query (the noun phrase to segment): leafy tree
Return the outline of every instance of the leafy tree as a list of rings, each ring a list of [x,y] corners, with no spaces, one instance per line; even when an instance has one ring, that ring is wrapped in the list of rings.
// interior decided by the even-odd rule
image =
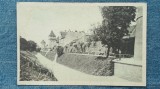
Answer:
[[[98,28],[100,29],[95,29],[95,34],[97,35],[99,40],[101,40],[102,44],[107,45],[108,49],[106,58],[107,56],[108,58],[110,50],[111,46],[113,48],[113,52],[116,52],[117,48],[119,51],[121,41],[123,36],[128,34],[128,30],[127,29],[130,25],[131,22],[134,21],[136,14],[135,15],[136,9],[136,7],[130,6],[111,6],[107,7],[105,6],[101,8],[102,15],[104,20],[103,19],[102,25]]]
[[[83,53],[86,52],[86,46],[87,46],[84,42],[82,46],[82,51]]]
[[[82,54],[84,51],[84,42],[80,42],[79,45],[80,43],[80,47]]]
[[[37,44],[33,41],[32,40],[28,41],[24,38],[20,37],[20,50],[27,51],[32,51],[30,52],[35,51],[39,52],[40,50],[40,48],[37,48]]]
[[[36,51],[37,44],[33,41],[29,40],[31,41],[28,41],[28,48],[29,46],[28,50],[32,52],[32,51]]]
[[[28,43],[26,39],[21,37],[20,38],[20,50],[22,50],[26,51],[28,48]]]
[[[78,52],[79,51],[78,44],[76,43],[74,43],[73,46],[76,50]]]
[[[62,54],[64,54],[63,50],[65,49],[61,46],[57,46],[57,54],[59,58]]]
[[[36,52],[40,52],[41,48],[36,48]]]

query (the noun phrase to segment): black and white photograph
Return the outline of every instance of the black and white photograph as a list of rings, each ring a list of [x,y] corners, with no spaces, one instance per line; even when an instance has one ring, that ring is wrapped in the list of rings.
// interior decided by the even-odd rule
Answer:
[[[17,84],[20,85],[87,85],[110,86],[146,86],[146,34],[147,28],[146,28],[147,5],[144,3],[57,3],[49,2],[51,3],[43,2],[18,2],[17,5],[17,72]]]

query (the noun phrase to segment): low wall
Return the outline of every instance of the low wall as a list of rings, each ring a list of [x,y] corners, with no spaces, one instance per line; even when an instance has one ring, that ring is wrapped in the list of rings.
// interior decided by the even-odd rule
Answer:
[[[114,62],[114,75],[121,78],[134,82],[141,82],[142,80],[142,66],[138,65],[131,64],[127,63]]]

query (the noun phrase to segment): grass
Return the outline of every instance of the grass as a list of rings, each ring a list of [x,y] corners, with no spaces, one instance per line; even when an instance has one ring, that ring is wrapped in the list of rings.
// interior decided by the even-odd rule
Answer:
[[[107,59],[103,57],[99,57],[88,55],[71,54],[66,54],[68,53],[64,54],[58,58],[57,62],[64,65],[69,67],[73,69],[75,69],[82,72],[89,74],[100,76],[109,76],[113,75],[113,66],[114,68],[112,61],[113,60],[109,58]]]
[[[56,52],[54,51],[49,51],[46,55],[46,52],[41,52],[42,55],[46,57],[50,60],[53,61],[55,58]]]
[[[41,65],[37,59],[35,55],[36,54],[35,52],[33,53],[26,51],[21,51],[20,54],[20,81],[57,81],[57,80],[51,71],[50,71]]]

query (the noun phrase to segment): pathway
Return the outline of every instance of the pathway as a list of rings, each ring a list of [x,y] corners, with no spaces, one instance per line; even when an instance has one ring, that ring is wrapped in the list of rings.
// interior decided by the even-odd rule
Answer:
[[[106,81],[114,82],[112,81],[119,82],[127,82],[129,81],[113,76],[97,76],[86,74],[82,72],[75,70],[60,64],[56,62],[56,58],[56,56],[54,61],[52,61],[50,60],[45,57],[39,53],[36,56],[42,65],[53,72],[55,76],[58,80],[59,81],[95,81],[108,82]]]

